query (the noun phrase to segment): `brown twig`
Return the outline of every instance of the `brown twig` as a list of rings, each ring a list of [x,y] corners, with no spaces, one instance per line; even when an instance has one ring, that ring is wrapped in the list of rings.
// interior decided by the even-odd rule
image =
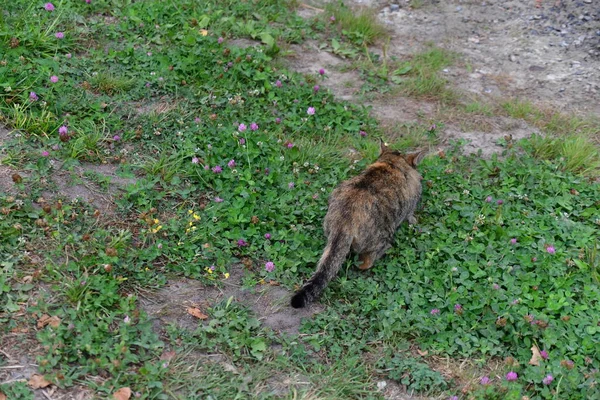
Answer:
[[[317,8],[313,6],[303,3],[301,3],[300,6],[310,9],[315,10],[321,12],[325,11],[324,10],[324,9]]]

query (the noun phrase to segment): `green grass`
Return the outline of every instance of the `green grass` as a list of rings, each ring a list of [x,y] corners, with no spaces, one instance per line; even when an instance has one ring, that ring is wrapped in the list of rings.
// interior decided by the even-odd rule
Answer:
[[[544,159],[560,159],[564,169],[586,176],[595,177],[600,175],[600,152],[596,146],[586,137],[581,135],[573,135],[557,137],[543,137],[535,134],[529,141],[535,156]]]
[[[440,71],[445,67],[450,65],[455,61],[456,55],[444,49],[435,47],[432,47],[414,55],[411,60],[399,64],[397,69],[392,72],[392,81],[399,84],[401,91],[408,95],[431,100],[435,100],[445,103],[451,103],[456,101],[457,95],[451,88],[447,87],[447,80],[440,75]]]
[[[494,115],[494,109],[491,105],[476,101],[474,101],[464,105],[464,112],[471,114],[475,114],[482,115],[490,117]]]
[[[577,135],[564,140],[536,138],[507,150],[502,159],[483,160],[461,155],[459,146],[427,158],[420,168],[424,188],[418,226],[401,226],[393,249],[368,272],[357,271],[350,259],[320,300],[324,310],[302,321],[299,336],[271,331],[251,309],[232,298],[199,305],[209,318],[184,326],[154,324],[141,308],[140,295],[158,301],[154,292],[170,279],[191,278],[208,287],[231,288],[229,276],[241,262],[247,266],[241,284],[251,291],[260,281],[275,281],[290,291],[310,275],[325,243],[321,226],[330,191],[341,181],[357,173],[376,157],[380,130],[365,107],[337,101],[324,90],[312,90],[321,75],[300,76],[274,63],[277,43],[299,41],[319,28],[290,15],[291,4],[282,1],[214,2],[63,2],[51,13],[24,0],[8,2],[0,26],[4,54],[0,64],[0,113],[4,122],[20,131],[5,142],[1,162],[20,172],[23,179],[0,197],[0,343],[23,331],[23,340],[2,349],[13,356],[27,355],[47,378],[64,390],[81,384],[100,397],[108,397],[120,387],[130,387],[138,398],[383,398],[376,382],[393,381],[419,393],[443,398],[463,392],[475,398],[552,399],[567,393],[574,399],[594,398],[598,393],[598,334],[600,190],[586,178],[597,170],[597,154]],[[135,177],[136,182],[116,192],[112,211],[97,210],[86,202],[53,195],[59,170],[83,163],[114,164],[118,174]],[[455,58],[441,49],[430,48],[397,67],[398,84],[425,98],[439,99],[447,86],[437,74]],[[489,386],[463,386],[458,374],[441,374],[437,359],[469,359],[480,366],[512,356],[519,365],[500,365]],[[394,149],[437,142],[437,127],[409,123],[398,129]],[[547,129],[593,131],[593,123],[556,116]],[[506,114],[527,119],[542,115],[524,101],[505,104]],[[33,392],[21,382],[7,382],[0,389],[9,398],[33,398]],[[261,38],[263,45],[244,49],[230,45],[230,39],[240,36]],[[63,30],[68,41],[38,40],[39,32]],[[532,344],[550,355],[537,366],[529,365]],[[96,173],[86,173],[84,179],[106,191],[109,181]],[[474,102],[465,111],[486,116],[490,109]],[[5,46],[13,36],[33,46]],[[41,326],[42,315],[55,317],[56,325]],[[514,383],[502,378],[512,369],[520,375]],[[548,373],[555,377],[551,386],[541,382]],[[58,135],[61,126],[68,127],[68,137]],[[363,42],[369,36],[363,32],[353,37]],[[276,267],[271,273],[264,266],[270,260]],[[8,363],[1,354],[0,368]]]
[[[342,30],[342,34],[348,37],[351,41],[361,45],[369,45],[374,43],[379,40],[384,40],[388,38],[389,34],[385,27],[377,20],[377,11],[372,9],[364,8],[353,10],[340,1],[327,4],[325,8],[324,16],[328,22],[332,22],[336,24]],[[336,21],[331,21],[332,15]]]
[[[547,136],[534,136],[530,142],[535,155],[544,159],[558,159],[565,160],[562,164],[564,168],[572,172],[592,177],[600,176],[600,153],[597,146],[600,133],[600,122],[594,117],[583,118],[575,115],[569,115],[550,109],[537,108],[531,101],[518,99],[511,99],[500,104],[504,111],[512,118],[523,119],[529,123],[541,129]]]

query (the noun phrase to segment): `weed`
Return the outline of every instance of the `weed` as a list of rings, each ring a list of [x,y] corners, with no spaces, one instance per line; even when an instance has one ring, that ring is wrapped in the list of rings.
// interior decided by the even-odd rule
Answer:
[[[395,356],[384,365],[388,372],[387,375],[392,379],[418,392],[427,392],[437,388],[437,390],[446,388],[448,384],[444,379],[439,372],[433,371],[428,365],[411,358],[406,358]]]
[[[431,99],[436,99],[445,103],[450,103],[456,100],[456,94],[446,86],[447,82],[444,78],[439,75],[439,71],[444,67],[449,65],[455,60],[455,55],[441,48],[433,47],[415,55],[411,60],[400,64],[397,69],[393,71],[391,80],[400,85],[401,90],[409,95]]]
[[[120,93],[129,89],[134,85],[134,79],[130,78],[121,77],[114,74],[110,72],[101,71],[92,75],[89,81],[92,86],[96,91],[104,93],[110,96],[116,93]]]
[[[477,101],[473,101],[464,105],[464,110],[466,113],[483,115],[489,117],[494,115],[494,109],[491,105]]]
[[[409,4],[412,9],[419,9],[424,7],[425,5],[425,1],[423,0],[411,0]]]
[[[586,137],[582,135],[572,135],[555,138],[556,137],[545,137],[538,135],[533,135],[528,143],[531,145],[534,155],[543,159],[562,159],[563,169],[586,176],[598,176],[600,173],[600,153],[595,145]]]
[[[328,4],[325,8],[326,12],[323,14],[329,19],[332,15],[335,19],[335,23],[342,29],[342,33],[346,36],[353,42],[361,46],[372,44],[378,40],[385,40],[389,35],[386,29],[377,19],[377,11],[366,8],[363,8],[357,11],[353,11],[342,2]]]
[[[510,117],[518,119],[525,119],[534,117],[539,117],[540,115],[539,111],[535,108],[532,102],[528,100],[518,99],[517,98],[506,101],[501,104],[502,107]]]

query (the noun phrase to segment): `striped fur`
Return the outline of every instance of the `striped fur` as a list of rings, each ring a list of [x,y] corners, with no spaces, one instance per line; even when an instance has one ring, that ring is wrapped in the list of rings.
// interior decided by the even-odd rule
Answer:
[[[313,275],[290,300],[293,308],[302,308],[317,299],[327,285],[336,275],[350,251],[357,253],[361,262],[360,269],[366,270],[390,248],[394,240],[394,234],[401,223],[406,220],[410,223],[417,223],[414,213],[421,196],[421,176],[415,168],[427,152],[421,152],[404,155],[390,149],[382,144],[380,157],[359,175],[341,183],[330,196],[328,210],[324,222],[324,230],[328,240],[322,256]]]

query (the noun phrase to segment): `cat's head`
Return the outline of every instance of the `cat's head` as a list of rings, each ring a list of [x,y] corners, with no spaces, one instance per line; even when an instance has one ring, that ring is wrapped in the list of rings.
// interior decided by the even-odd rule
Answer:
[[[411,168],[415,169],[423,159],[429,152],[428,150],[421,150],[416,152],[404,154],[396,150],[390,149],[382,140],[380,143],[380,154],[378,160],[383,161],[394,164],[396,167],[401,168],[411,167]]]

